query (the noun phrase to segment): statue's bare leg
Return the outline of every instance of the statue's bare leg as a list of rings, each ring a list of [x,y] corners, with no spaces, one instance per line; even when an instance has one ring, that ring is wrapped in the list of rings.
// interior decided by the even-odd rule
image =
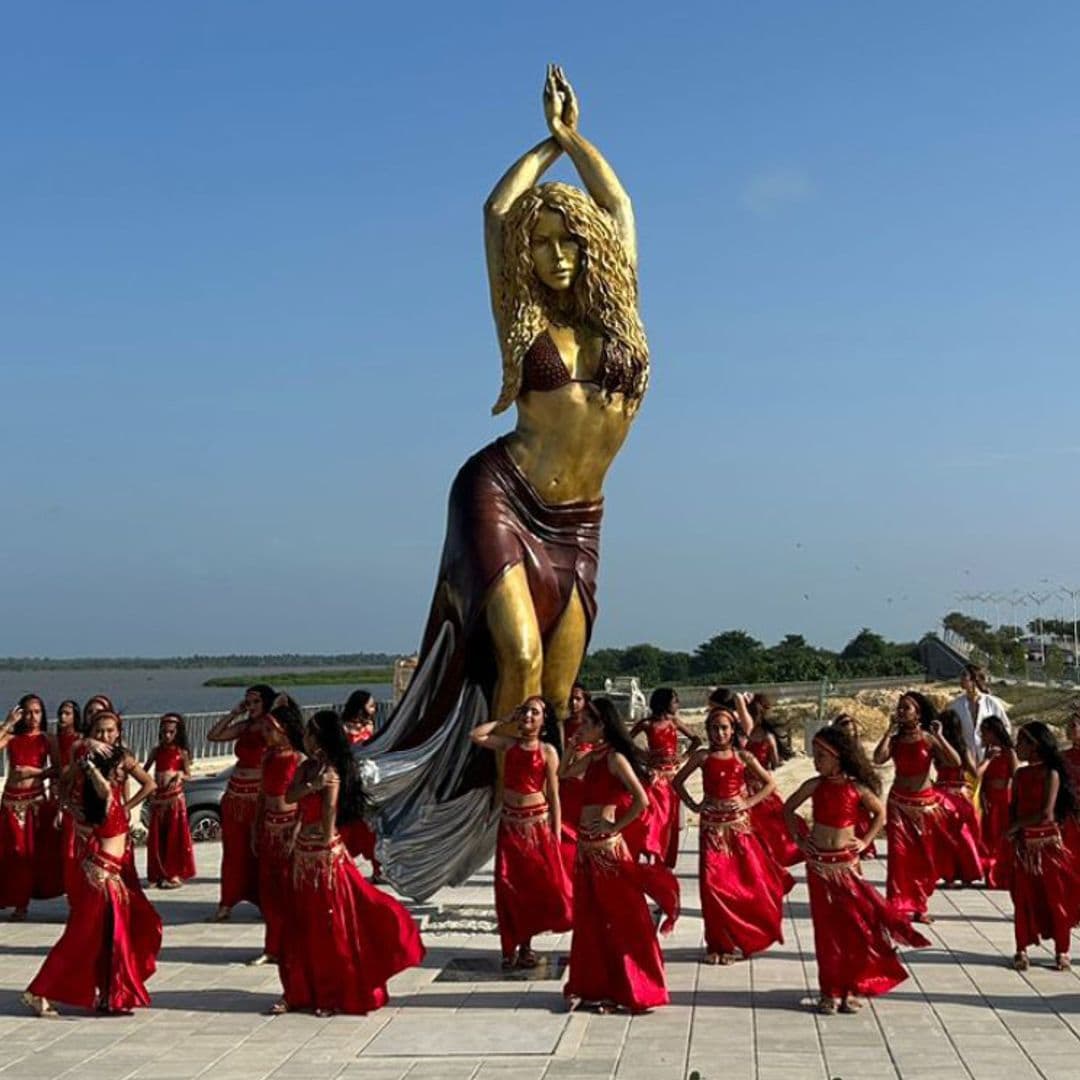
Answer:
[[[508,570],[493,588],[486,606],[486,620],[494,648],[498,675],[493,700],[493,719],[507,719],[526,698],[542,692],[541,674],[544,660],[543,646],[524,565],[519,563]]]
[[[588,624],[579,593],[576,586],[548,641],[544,652],[541,684],[543,696],[553,705],[560,720],[565,719],[569,711],[569,698],[572,686],[579,673],[587,644]]]

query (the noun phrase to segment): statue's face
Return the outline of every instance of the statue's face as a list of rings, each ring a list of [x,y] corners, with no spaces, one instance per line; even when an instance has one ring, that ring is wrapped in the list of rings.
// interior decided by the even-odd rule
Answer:
[[[574,284],[581,267],[581,243],[569,233],[564,216],[558,211],[546,208],[540,211],[531,239],[531,250],[535,271],[540,281],[549,289],[559,292],[567,290]]]

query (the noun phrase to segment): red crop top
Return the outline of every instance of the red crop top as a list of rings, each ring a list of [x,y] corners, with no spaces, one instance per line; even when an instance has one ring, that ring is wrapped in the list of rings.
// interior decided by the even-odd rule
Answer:
[[[856,825],[861,805],[860,795],[854,783],[847,779],[835,780],[823,778],[815,787],[812,797],[812,806],[814,822],[831,828],[848,828]]]
[[[9,762],[12,767],[29,767],[44,768],[48,762],[48,737],[42,732],[14,735],[8,743]]]
[[[283,797],[288,790],[299,763],[300,754],[290,749],[268,750],[263,758],[262,789],[264,794],[273,797]]]
[[[924,737],[917,740],[909,742],[898,739],[893,740],[892,753],[897,776],[908,778],[924,775],[928,772],[932,761],[932,753],[930,745]]]
[[[1045,798],[1046,768],[1041,763],[1021,767],[1013,776],[1013,789],[1017,816],[1021,817],[1042,814]]]
[[[736,753],[727,758],[718,757],[714,754],[708,754],[702,767],[704,793],[707,798],[718,800],[729,800],[745,794],[745,766]]]
[[[154,764],[155,771],[159,773],[170,772],[181,772],[183,768],[183,751],[177,746],[161,746],[156,750]]]
[[[522,795],[538,793],[544,791],[546,776],[546,766],[542,749],[538,746],[535,750],[527,750],[519,744],[515,744],[506,751],[504,763],[504,778],[505,788]]]
[[[746,744],[746,748],[762,766],[768,769],[770,764],[771,756],[771,747],[767,738],[759,740],[748,740]]]
[[[661,721],[659,722],[650,722],[646,728],[647,741],[649,749],[652,754],[669,758],[677,756],[678,748],[678,731],[673,723]]]
[[[990,782],[1006,781],[1010,780],[1011,757],[1008,751],[1002,750],[989,760],[983,774],[983,783]]]
[[[609,761],[610,749],[595,753],[590,759],[583,778],[582,806],[610,805],[615,804],[627,791],[622,782],[610,772]]]
[[[961,783],[965,781],[965,770],[963,766],[939,766],[936,771],[937,775],[937,781],[945,783]]]
[[[110,787],[110,793],[104,821],[99,825],[94,827],[94,833],[98,839],[106,839],[124,835],[128,832],[129,826],[127,814],[124,808],[124,782],[111,782]]]
[[[265,740],[260,730],[255,726],[249,726],[239,735],[235,741],[234,749],[237,759],[236,767],[243,769],[257,769],[261,768],[266,750]]]
[[[320,790],[303,795],[299,801],[299,811],[301,826],[307,826],[320,823],[322,818],[324,791]]]

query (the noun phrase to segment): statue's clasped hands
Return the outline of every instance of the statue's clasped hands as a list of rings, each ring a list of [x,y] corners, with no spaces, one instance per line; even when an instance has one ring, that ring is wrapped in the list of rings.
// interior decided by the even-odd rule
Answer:
[[[543,101],[545,117],[552,134],[557,136],[559,127],[563,126],[570,129],[576,129],[580,114],[580,110],[576,95],[561,67],[550,63],[547,68],[543,93]]]

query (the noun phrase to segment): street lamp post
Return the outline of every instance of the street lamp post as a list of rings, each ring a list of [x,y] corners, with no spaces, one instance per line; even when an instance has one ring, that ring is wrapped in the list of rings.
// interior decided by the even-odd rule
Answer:
[[[1033,592],[1027,595],[1035,602],[1036,608],[1036,623],[1038,636],[1039,640],[1041,663],[1044,669],[1043,675],[1045,679],[1045,669],[1046,657],[1044,636],[1042,630],[1041,607],[1043,603],[1053,595],[1052,593],[1037,594]]]
[[[1060,593],[1071,598],[1073,606],[1073,678],[1074,682],[1080,681],[1080,646],[1078,646],[1078,598],[1080,598],[1080,589],[1072,589],[1059,585]]]

